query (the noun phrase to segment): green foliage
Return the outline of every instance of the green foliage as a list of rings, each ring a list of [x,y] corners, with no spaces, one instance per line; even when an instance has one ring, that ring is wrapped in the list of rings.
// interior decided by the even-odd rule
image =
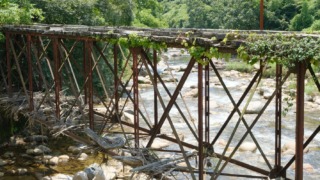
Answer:
[[[16,3],[11,2],[7,0],[2,0],[0,3],[0,25],[3,24],[29,24],[33,22],[39,22],[43,20],[42,11],[39,9],[34,8],[33,4],[27,3],[20,5]]]
[[[313,21],[313,18],[309,10],[309,7],[307,1],[304,1],[302,7],[301,13],[297,15],[291,20],[290,25],[290,30],[300,31],[311,26]]]
[[[309,37],[286,36],[280,35],[268,35],[264,36],[252,35],[247,39],[247,43],[244,45],[242,45],[237,49],[239,57],[250,64],[254,64],[260,60],[264,62],[273,63],[277,62],[282,64],[291,69],[295,66],[297,62],[304,62],[313,64],[318,66],[320,59],[320,40]]]

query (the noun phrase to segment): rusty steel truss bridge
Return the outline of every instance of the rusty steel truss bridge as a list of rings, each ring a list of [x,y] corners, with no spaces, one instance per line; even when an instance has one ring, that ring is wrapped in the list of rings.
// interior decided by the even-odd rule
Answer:
[[[181,45],[185,42],[206,48],[215,47],[221,52],[235,54],[238,47],[245,42],[245,37],[224,42],[225,36],[235,31],[227,30],[189,29],[156,29],[125,27],[96,27],[65,25],[52,25],[40,24],[38,25],[5,25],[1,29],[6,39],[6,64],[6,70],[2,67],[2,80],[5,84],[8,98],[13,97],[17,91],[21,91],[27,100],[29,112],[35,113],[41,110],[41,106],[48,98],[53,97],[52,109],[55,113],[56,121],[59,122],[64,110],[62,104],[62,89],[68,87],[71,91],[68,96],[73,96],[76,100],[70,109],[76,106],[82,107],[83,113],[87,115],[85,121],[91,129],[100,134],[111,124],[117,123],[133,129],[132,133],[134,148],[141,149],[141,138],[146,136],[148,141],[145,148],[150,149],[156,139],[164,139],[176,144],[175,149],[161,149],[153,151],[164,151],[182,155],[186,168],[178,171],[186,171],[192,179],[203,179],[207,177],[214,179],[223,176],[229,176],[249,178],[286,178],[286,172],[295,161],[295,179],[303,179],[304,148],[313,140],[320,130],[320,125],[315,125],[314,131],[308,139],[304,141],[304,83],[306,70],[310,71],[319,90],[320,85],[311,66],[302,63],[297,65],[296,88],[296,127],[295,132],[296,146],[295,153],[289,161],[285,163],[281,161],[282,133],[282,87],[291,73],[284,74],[281,65],[277,65],[274,91],[261,110],[250,122],[239,108],[258,86],[265,68],[261,65],[260,69],[255,72],[240,98],[236,101],[212,59],[206,59],[210,63],[206,65],[199,64],[193,56],[173,90],[169,90],[167,85],[157,71],[158,51],[147,47],[126,47],[112,41],[134,34],[139,37],[147,38],[150,42],[165,43],[168,47],[185,48]],[[210,97],[210,74],[215,74],[232,106],[230,113],[218,131],[210,132],[210,127],[215,120],[215,115],[211,114],[211,102],[215,100]],[[275,107],[274,120],[274,134],[267,134],[275,140],[271,145],[274,149],[274,154],[271,158],[266,155],[253,129],[270,104]],[[197,117],[193,121],[197,123],[195,129],[191,124],[191,120],[184,109],[185,106],[179,101],[181,92],[193,68],[197,68],[197,81],[198,95],[194,104],[197,104],[197,110],[192,113]],[[262,160],[262,166],[253,164],[249,161],[237,160],[234,155],[247,137],[251,137]],[[146,69],[153,88],[153,106],[146,108],[142,106],[144,97],[139,96],[139,72],[142,68]],[[173,107],[177,110],[181,119],[185,125],[184,132],[191,135],[195,141],[190,142],[182,140],[170,114]],[[221,154],[214,151],[217,142],[226,127],[233,127],[228,143]],[[230,154],[226,152],[234,136],[241,136],[235,132],[240,124],[244,125],[245,131],[236,143]],[[123,113],[123,108],[128,104],[132,104],[133,122],[124,121],[121,117]],[[240,167],[250,171],[244,174],[224,172],[224,169],[230,165]],[[237,31],[237,33],[244,36],[249,33],[265,34],[270,33],[290,34],[290,32],[248,31]],[[102,101],[105,109],[104,113],[96,111],[94,99],[98,97]],[[206,159],[212,157],[217,159],[216,167],[208,167]],[[166,122],[171,129],[173,136],[161,133]],[[102,95],[98,93],[93,78],[98,79],[103,91]],[[40,102],[35,103],[34,94],[40,91],[44,92]],[[188,156],[188,150],[196,150],[196,160],[191,160]],[[107,78],[112,78],[113,85],[106,84]],[[235,114],[239,116],[238,121],[231,121]],[[108,68],[109,74],[104,74],[102,67]],[[130,69],[130,74],[125,78],[125,69]],[[66,130],[65,134],[72,136],[77,136]],[[118,103],[125,96],[124,104]],[[131,134],[122,129],[124,134]],[[153,112],[151,117],[147,112]],[[297,34],[303,36],[313,35]],[[46,124],[44,119],[42,124]]]

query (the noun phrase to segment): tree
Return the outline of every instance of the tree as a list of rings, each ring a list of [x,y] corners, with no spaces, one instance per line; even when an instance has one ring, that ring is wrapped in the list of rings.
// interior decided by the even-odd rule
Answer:
[[[310,12],[309,13],[309,9],[307,1],[304,1],[302,5],[301,13],[296,15],[290,22],[290,30],[299,31],[304,30],[302,29],[307,28],[311,26],[313,22],[313,18]]]
[[[265,29],[280,30],[288,30],[289,28],[290,21],[297,13],[299,9],[297,4],[296,4],[294,0],[271,0],[266,3],[265,14],[265,24],[264,22]]]
[[[134,13],[135,15],[133,23],[134,26],[145,27],[167,27],[167,23],[166,21],[161,19],[161,15],[163,14],[163,8],[161,4],[156,0],[135,0],[135,8]]]

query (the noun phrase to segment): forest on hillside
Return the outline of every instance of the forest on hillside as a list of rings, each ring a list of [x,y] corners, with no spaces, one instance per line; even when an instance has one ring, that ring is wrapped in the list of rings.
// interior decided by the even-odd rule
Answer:
[[[59,24],[75,24],[90,25],[123,26],[151,27],[168,28],[203,28],[226,29],[259,29],[259,12],[260,0],[217,0],[215,1],[205,0],[108,0],[11,0],[0,0],[0,24],[25,24],[36,23]],[[269,30],[320,31],[320,0],[264,0],[264,27]]]

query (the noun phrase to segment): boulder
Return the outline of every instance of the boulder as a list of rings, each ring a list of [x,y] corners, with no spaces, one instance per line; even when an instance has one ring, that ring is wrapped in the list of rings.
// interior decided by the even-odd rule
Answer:
[[[87,159],[88,157],[89,156],[85,153],[81,153],[78,159],[78,160],[83,161]]]
[[[48,154],[52,152],[53,151],[49,148],[43,145],[40,145],[36,147],[41,150],[42,150],[43,153]]]
[[[74,153],[72,154],[77,154],[81,152],[81,148],[79,147],[73,146],[69,146],[67,150],[69,152]]]
[[[3,166],[7,165],[8,163],[6,160],[0,159],[0,167]]]
[[[196,88],[195,89],[191,89],[191,90],[186,92],[185,94],[184,92],[184,97],[188,97],[197,98],[198,96],[198,89]]]
[[[39,135],[32,135],[34,136],[29,136],[25,138],[24,139],[25,142],[30,142],[34,141],[38,143],[46,142],[48,141],[48,137],[47,136]]]
[[[60,163],[64,163],[68,162],[70,157],[67,155],[61,155],[57,158],[59,159],[58,162]]]
[[[89,180],[87,175],[84,171],[80,171],[78,172],[74,175],[72,180]]]
[[[250,102],[249,105],[246,110],[245,114],[256,114],[260,113],[261,109],[262,111],[263,105],[260,103],[262,102]],[[241,108],[240,110],[242,110]]]
[[[244,151],[255,152],[257,148],[256,144],[252,142],[244,142],[240,145],[239,150],[240,151]]]
[[[62,174],[57,174],[50,176],[46,176],[41,179],[43,180],[72,180],[72,177],[68,175]]]
[[[25,174],[29,171],[25,168],[18,168],[16,172],[18,173],[16,174],[23,175]]]
[[[14,153],[12,152],[6,152],[3,154],[3,158],[8,159],[13,158],[14,157]]]
[[[57,165],[59,162],[59,158],[55,156],[56,157],[54,157],[49,160],[49,164],[52,165]]]

